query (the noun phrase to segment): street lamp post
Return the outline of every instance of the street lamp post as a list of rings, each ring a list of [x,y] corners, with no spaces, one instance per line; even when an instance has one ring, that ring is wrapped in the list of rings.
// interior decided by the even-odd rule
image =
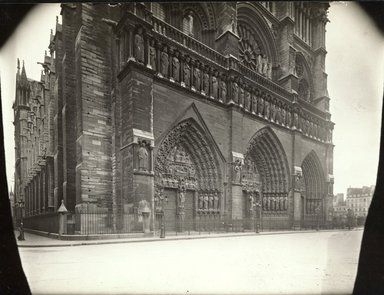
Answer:
[[[259,224],[261,204],[260,196],[258,193],[257,196],[254,209],[256,212],[256,233],[259,233]]]
[[[162,188],[159,192],[155,193],[154,200],[155,200],[156,208],[156,215],[159,216],[160,216],[160,238],[165,238],[165,232],[164,213],[164,202],[168,203],[168,199],[166,195],[164,197],[163,190]]]
[[[19,233],[18,240],[20,241],[24,241],[25,239],[24,235],[23,222],[23,215],[24,201],[20,198],[18,202],[20,213],[20,222]]]
[[[318,207],[317,206],[315,210],[317,222],[316,231],[319,231],[320,212],[320,208]]]

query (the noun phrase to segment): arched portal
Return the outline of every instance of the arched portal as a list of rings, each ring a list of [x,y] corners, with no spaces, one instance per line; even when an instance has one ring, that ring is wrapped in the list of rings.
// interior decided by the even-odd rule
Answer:
[[[221,175],[219,167],[219,163],[211,141],[200,126],[194,119],[190,118],[181,122],[171,130],[161,142],[155,156],[155,183],[157,191],[163,191],[169,201],[165,206],[164,217],[168,223],[167,228],[172,229],[176,227],[180,230],[187,229],[193,229],[196,217],[207,216],[210,218],[216,218],[220,216],[221,208]]]
[[[250,141],[248,149],[245,155],[245,163],[242,175],[243,191],[250,191],[247,188],[249,178],[253,177],[255,183],[259,183],[261,194],[261,206],[264,216],[283,216],[287,217],[289,204],[288,203],[289,171],[285,153],[281,144],[277,137],[270,127],[265,127],[257,132]],[[283,222],[287,222],[285,219]]]
[[[322,167],[319,159],[317,155],[314,151],[311,151],[305,158],[302,163],[302,167],[304,183],[303,193],[304,197],[304,220],[310,221],[314,218],[324,217],[325,208],[325,204],[324,202],[326,194],[326,183]]]

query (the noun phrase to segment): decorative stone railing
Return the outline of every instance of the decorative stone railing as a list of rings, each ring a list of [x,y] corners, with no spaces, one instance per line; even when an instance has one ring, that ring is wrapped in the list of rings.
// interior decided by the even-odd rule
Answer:
[[[153,31],[173,40],[180,44],[186,48],[195,52],[207,58],[224,67],[228,66],[227,65],[227,58],[203,43],[188,35],[174,27],[168,24],[153,16],[152,19],[153,27]]]
[[[153,16],[144,23],[135,20],[136,14],[122,19],[129,24],[118,24],[116,31],[119,47],[120,72],[124,70],[128,62],[133,62],[151,70],[157,78],[168,81],[219,104],[235,106],[238,110],[280,126],[286,128],[300,132],[305,136],[314,140],[327,143],[332,143],[332,135],[333,123],[326,119],[325,113],[298,102],[297,96],[272,81],[241,64],[236,57],[223,55],[177,29]]]

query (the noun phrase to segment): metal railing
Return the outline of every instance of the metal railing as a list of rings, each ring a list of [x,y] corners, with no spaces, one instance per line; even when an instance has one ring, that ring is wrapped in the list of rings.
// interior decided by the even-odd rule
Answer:
[[[74,230],[68,230],[68,234],[94,235],[95,234],[110,234],[133,233],[138,233],[143,231],[143,225],[142,227],[141,217],[136,216],[133,214],[120,214],[115,216],[112,212],[77,212],[73,214],[74,218]]]

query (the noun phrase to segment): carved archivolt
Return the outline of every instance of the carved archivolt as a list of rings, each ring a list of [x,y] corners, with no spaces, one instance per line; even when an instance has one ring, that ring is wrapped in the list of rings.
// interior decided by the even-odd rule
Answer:
[[[262,191],[264,196],[267,197],[269,193],[276,195],[280,193],[287,193],[289,181],[288,176],[288,165],[284,151],[279,141],[276,136],[270,128],[266,127],[258,131],[251,140],[245,158],[248,159],[255,163],[254,169],[255,179],[260,179],[262,183]]]
[[[158,184],[165,187],[176,187],[182,178],[187,188],[190,189],[210,191],[217,190],[220,186],[221,175],[220,175],[216,158],[212,146],[200,127],[193,119],[188,119],[183,121],[170,131],[166,137],[162,141],[156,154],[155,163],[155,179]]]
[[[323,200],[326,194],[326,183],[324,175],[319,158],[313,150],[306,157],[302,163],[302,167],[304,182],[304,193],[306,201],[306,214],[315,214],[317,208],[322,210],[322,206]]]

